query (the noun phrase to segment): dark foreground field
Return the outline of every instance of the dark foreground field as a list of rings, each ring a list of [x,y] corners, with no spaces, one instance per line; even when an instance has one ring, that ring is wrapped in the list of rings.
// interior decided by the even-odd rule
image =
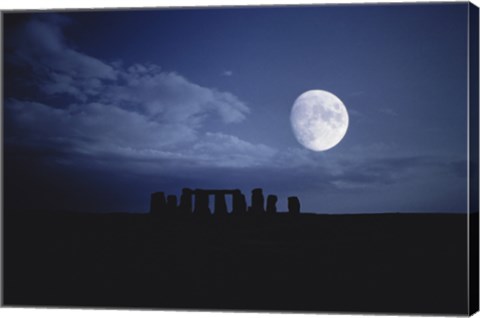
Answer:
[[[8,214],[4,215],[4,304],[12,306],[127,307],[288,311],[425,313],[467,314],[467,223],[465,215],[432,214],[405,214],[328,216],[304,215],[293,217],[284,214],[268,218],[244,218],[163,220],[146,215],[113,214],[105,215],[79,214]]]

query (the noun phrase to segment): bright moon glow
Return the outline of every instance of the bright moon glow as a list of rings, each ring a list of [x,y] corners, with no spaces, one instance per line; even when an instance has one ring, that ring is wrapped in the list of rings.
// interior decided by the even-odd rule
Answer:
[[[348,114],[345,106],[339,98],[331,93],[321,90],[311,90],[302,94],[296,99],[292,108],[290,119],[293,131],[298,141],[305,147],[314,151],[325,151],[337,145],[343,138],[348,128],[349,122]]]

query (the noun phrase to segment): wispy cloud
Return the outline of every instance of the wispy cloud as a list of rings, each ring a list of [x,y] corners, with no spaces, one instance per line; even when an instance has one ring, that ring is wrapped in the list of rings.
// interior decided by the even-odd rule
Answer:
[[[384,114],[395,117],[399,116],[398,112],[397,112],[394,110],[390,108],[380,108],[379,111]]]
[[[62,31],[65,21],[51,17],[31,20],[22,27],[14,44],[13,62],[18,67],[29,68],[31,76],[35,78],[36,88],[43,97],[34,102],[30,96],[17,96],[6,100],[6,113],[8,124],[15,136],[15,140],[30,145],[60,147],[71,153],[99,157],[133,160],[175,160],[179,166],[191,164],[206,166],[239,167],[255,166],[267,162],[276,151],[265,145],[248,142],[236,136],[210,131],[210,126],[226,125],[243,122],[250,112],[249,107],[235,95],[199,85],[175,72],[164,71],[159,65],[144,63],[125,66],[120,63],[108,63],[73,49],[64,40]],[[52,98],[61,97],[64,103],[52,102]],[[226,76],[232,75],[232,71],[225,71]]]
[[[222,72],[222,76],[229,77],[233,76],[234,75],[233,71],[229,70],[226,70]]]
[[[14,52],[12,62],[21,67],[29,67],[31,71],[36,77],[38,88],[47,94],[68,93],[83,101],[90,95],[98,93],[101,81],[112,81],[117,79],[118,72],[114,67],[98,59],[83,53],[68,46],[63,36],[62,29],[68,22],[66,18],[56,15],[45,15],[38,19],[33,19],[27,22],[17,33],[13,42]]]

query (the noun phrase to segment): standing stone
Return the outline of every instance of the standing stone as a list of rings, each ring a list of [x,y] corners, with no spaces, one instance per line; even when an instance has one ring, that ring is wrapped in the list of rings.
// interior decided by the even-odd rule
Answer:
[[[245,197],[241,192],[240,190],[234,190],[232,197],[232,206],[233,204],[232,214],[237,215],[244,214],[246,211],[246,201]]]
[[[150,209],[150,213],[157,215],[164,214],[166,211],[166,203],[165,196],[164,192],[156,192],[151,194]]]
[[[252,194],[250,211],[255,214],[260,214],[265,212],[263,191],[261,188],[257,188],[252,190]]]
[[[180,200],[180,205],[179,210],[180,210],[182,214],[191,214],[192,212],[193,190],[192,192],[192,190],[188,188],[184,188],[183,190],[182,188],[182,194]]]
[[[267,198],[267,211],[265,211],[269,214],[275,214],[277,211],[276,204],[278,199],[276,195],[269,195]]]
[[[167,198],[167,209],[169,214],[174,214],[177,210],[177,196],[175,195],[168,195]]]
[[[207,192],[203,190],[197,190],[193,193],[195,193],[195,206],[194,213],[198,215],[210,215],[211,213],[209,206],[209,199],[208,192]]]
[[[288,198],[288,207],[289,213],[294,214],[296,215],[300,213],[300,202],[298,198],[299,197],[293,196],[289,197]]]
[[[241,194],[240,206],[240,210],[242,213],[246,213],[247,211],[247,203],[246,196],[243,194]]]
[[[225,194],[223,193],[215,193],[215,201],[214,214],[218,216],[221,215],[225,215],[228,213],[225,198]]]

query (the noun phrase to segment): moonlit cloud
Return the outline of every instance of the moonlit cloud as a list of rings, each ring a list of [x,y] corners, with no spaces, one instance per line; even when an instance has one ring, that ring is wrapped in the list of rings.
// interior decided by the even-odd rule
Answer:
[[[116,73],[113,67],[95,58],[69,47],[65,42],[62,32],[62,26],[69,21],[58,16],[50,15],[49,18],[37,19],[33,19],[29,21],[18,31],[18,35],[14,41],[15,51],[15,55],[17,62],[29,65],[37,74],[45,76],[44,80],[54,82],[58,81],[58,76],[62,76],[77,80],[105,79],[114,80],[116,77]]]
[[[15,61],[22,67],[28,67],[38,80],[38,88],[44,96],[68,97],[68,102],[59,105],[11,98],[5,102],[8,123],[15,133],[15,140],[28,145],[42,145],[52,147],[61,147],[72,155],[78,154],[96,157],[159,161],[174,159],[178,166],[187,165],[231,167],[246,167],[266,164],[276,151],[265,145],[252,143],[231,135],[209,131],[209,124],[224,125],[239,123],[245,120],[250,111],[246,104],[233,94],[193,83],[178,73],[165,71],[160,66],[149,63],[138,63],[125,67],[119,62],[110,64],[70,48],[64,41],[62,31],[63,23],[50,19],[30,20],[20,31],[21,36],[16,40]]]
[[[186,122],[191,125],[200,125],[208,116],[213,115],[225,123],[235,123],[243,121],[251,110],[235,96],[227,92],[222,92],[215,89],[207,88],[191,82],[184,77],[176,73],[162,71],[157,65],[143,65],[137,64],[125,70],[119,70],[121,81],[105,87],[99,99],[114,103],[120,107],[135,109],[155,119],[167,122]]]

